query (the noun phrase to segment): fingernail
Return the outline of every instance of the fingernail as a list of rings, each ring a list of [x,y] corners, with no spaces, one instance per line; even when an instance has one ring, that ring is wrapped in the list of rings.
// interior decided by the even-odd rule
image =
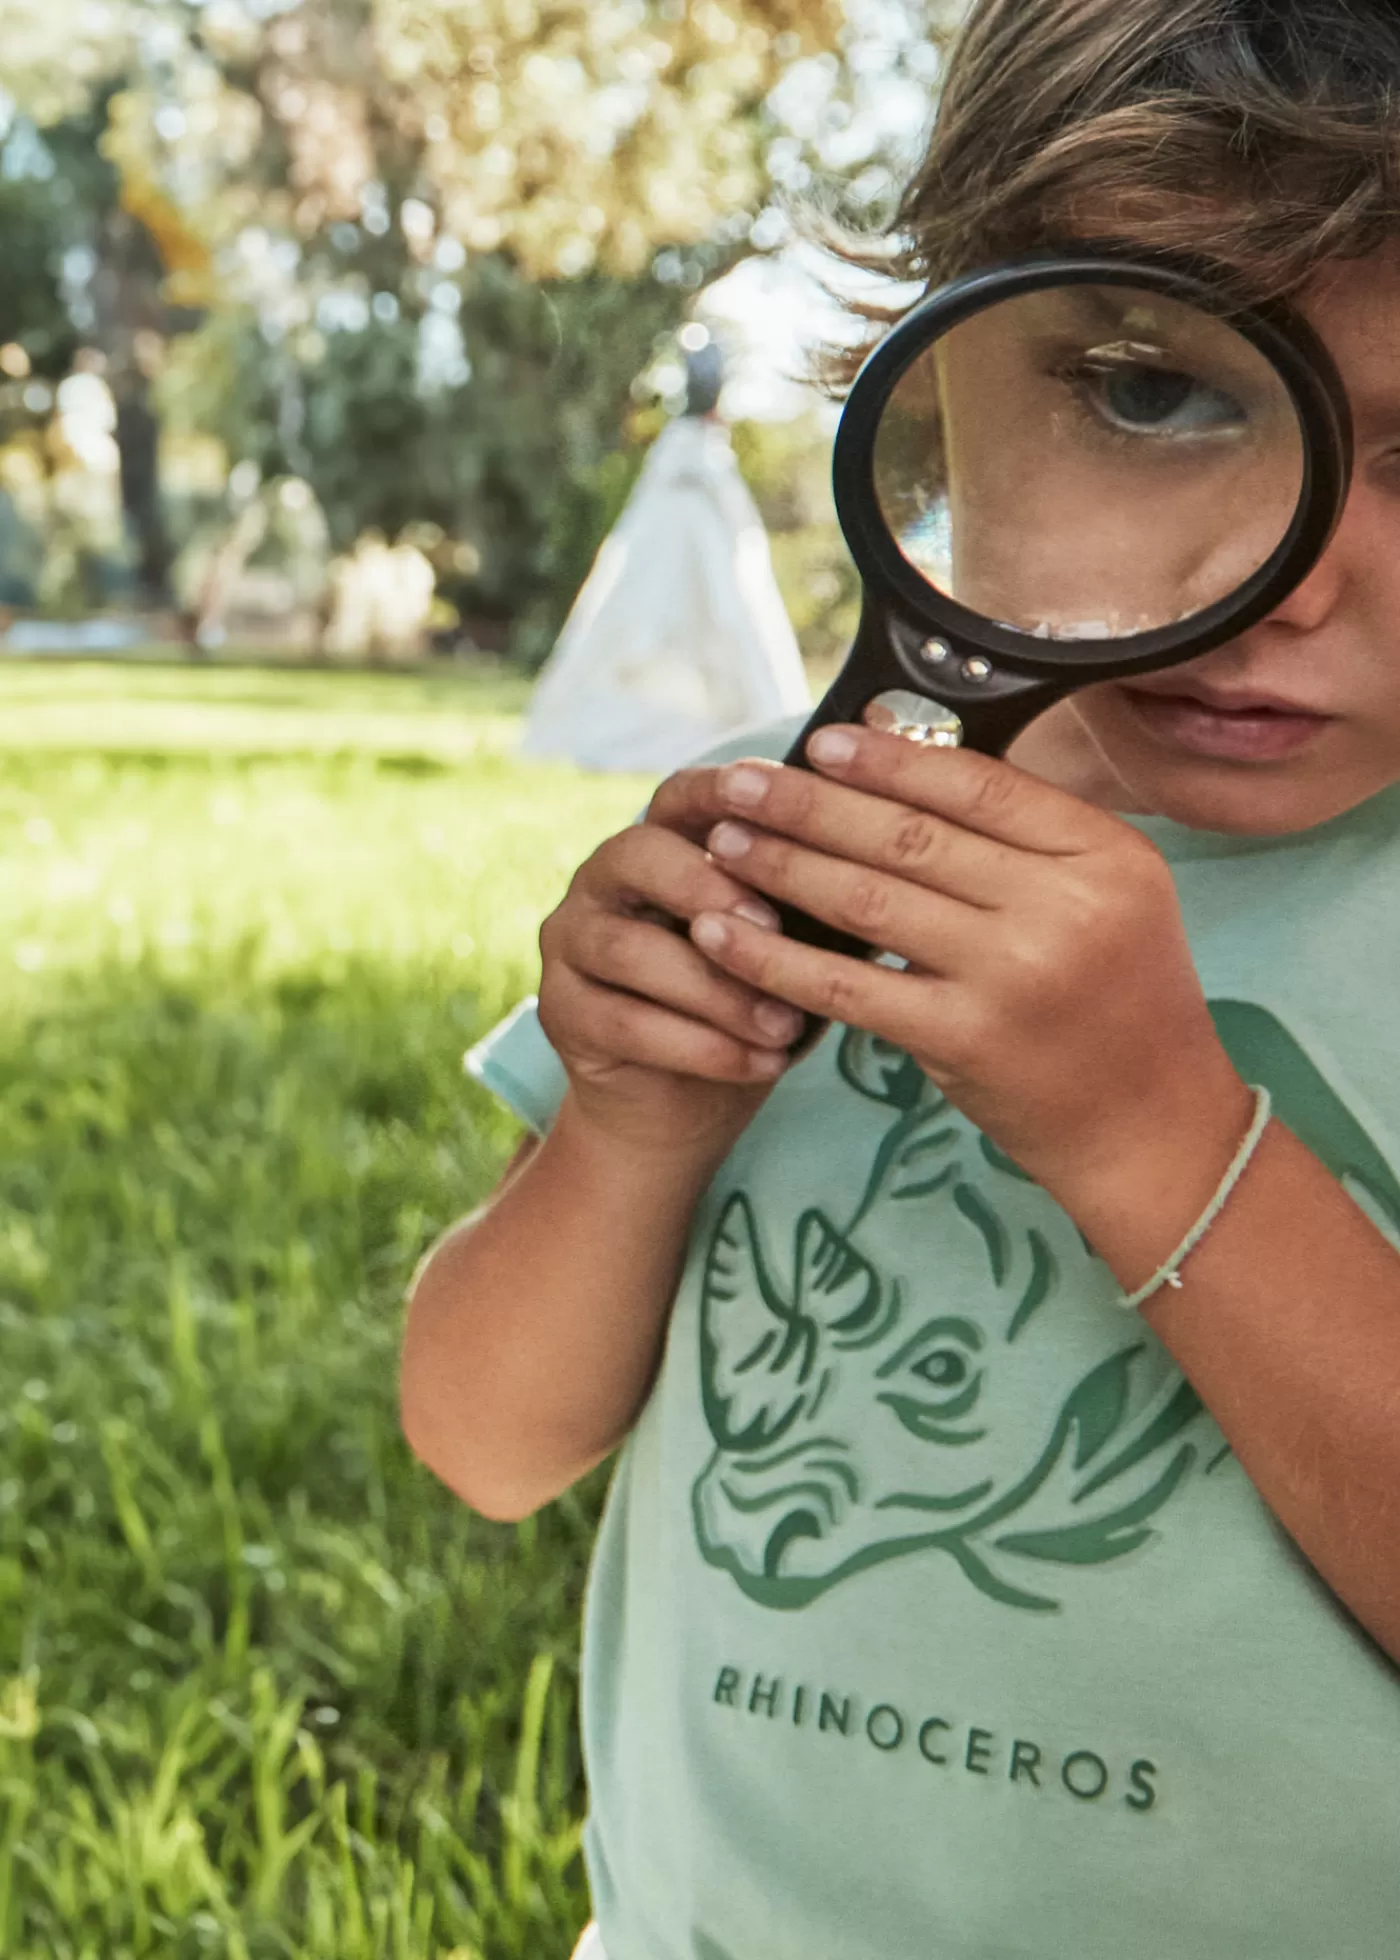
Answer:
[[[691,929],[691,938],[703,951],[716,953],[724,950],[729,940],[729,930],[722,919],[712,914],[702,914],[693,921]]]
[[[757,1025],[766,1033],[777,1039],[787,1041],[795,1038],[802,1025],[802,1017],[796,1010],[778,1003],[764,1003],[755,1009],[754,1019]]]
[[[781,929],[781,919],[774,909],[756,899],[746,899],[735,904],[731,909],[734,914],[766,931],[777,931]]]
[[[708,848],[714,856],[724,859],[738,859],[748,853],[752,840],[752,833],[743,826],[722,821],[711,833],[708,839]]]
[[[824,729],[816,733],[808,743],[807,753],[812,760],[833,765],[841,765],[849,762],[857,753],[857,740],[852,735],[833,729]]]
[[[751,1067],[754,1074],[764,1078],[776,1079],[786,1071],[788,1064],[788,1057],[781,1052],[755,1051],[751,1055]]]
[[[770,784],[769,772],[750,766],[740,765],[725,771],[722,787],[727,800],[740,807],[753,808],[761,804],[768,795]]]

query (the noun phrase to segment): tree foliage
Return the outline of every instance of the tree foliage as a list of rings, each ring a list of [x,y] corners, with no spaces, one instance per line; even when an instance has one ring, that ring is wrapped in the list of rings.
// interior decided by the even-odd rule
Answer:
[[[767,99],[784,70],[797,58],[837,47],[844,20],[836,0],[706,0],[647,6],[640,0],[548,0],[378,0],[373,27],[384,74],[425,140],[425,160],[453,230],[478,250],[505,246],[532,276],[573,276],[597,266],[626,277],[644,272],[658,247],[708,240],[738,213],[753,212],[767,191],[763,159]]]
[[[89,238],[90,278],[64,284],[36,242],[49,218],[9,227],[0,157],[0,234],[30,256],[24,287],[47,322],[16,317],[12,336],[37,347],[64,311],[77,334],[102,341],[110,371],[140,408],[152,383],[168,427],[218,435],[230,459],[311,483],[340,547],[362,530],[430,526],[441,586],[470,614],[520,622],[536,650],[547,640],[629,478],[634,383],[701,285],[754,247],[754,223],[777,189],[802,189],[815,165],[869,196],[875,140],[850,142],[851,109],[878,43],[891,78],[938,5],[896,0],[302,0],[276,10],[252,0],[50,0],[38,25],[26,0],[0,0],[0,26],[24,13],[11,90],[36,123],[87,117],[94,171],[55,173]]]

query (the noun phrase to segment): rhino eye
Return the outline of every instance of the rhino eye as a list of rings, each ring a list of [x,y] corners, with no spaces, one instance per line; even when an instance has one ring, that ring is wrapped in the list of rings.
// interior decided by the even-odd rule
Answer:
[[[968,1377],[969,1365],[965,1356],[953,1349],[939,1349],[912,1365],[912,1372],[939,1389],[960,1386]]]

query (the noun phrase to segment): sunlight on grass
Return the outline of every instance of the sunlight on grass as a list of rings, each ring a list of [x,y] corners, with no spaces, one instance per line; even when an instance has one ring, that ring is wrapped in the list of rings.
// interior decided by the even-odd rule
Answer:
[[[0,666],[0,750],[84,750],[162,752],[411,754],[460,762],[484,751],[506,753],[514,746],[529,684],[517,673],[491,666],[437,674],[128,665],[77,663],[54,667]]]
[[[10,1391],[0,1409],[0,1951],[30,1960],[125,1960],[125,1956],[564,1960],[585,1907],[577,1848],[582,1794],[574,1731],[575,1627],[596,1488],[515,1530],[477,1521],[413,1464],[398,1434],[393,1380],[403,1288],[423,1247],[488,1187],[512,1141],[511,1124],[459,1071],[464,1046],[534,981],[536,925],[589,845],[635,811],[646,785],[512,762],[507,739],[470,744],[471,689],[395,677],[72,669],[0,671],[0,1339]],[[45,750],[22,735],[48,717],[68,733]],[[479,709],[513,728],[499,694]]]

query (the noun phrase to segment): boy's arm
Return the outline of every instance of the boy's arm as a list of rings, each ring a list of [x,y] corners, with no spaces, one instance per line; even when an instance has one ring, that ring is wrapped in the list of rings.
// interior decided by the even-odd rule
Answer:
[[[582,868],[541,934],[540,1028],[567,1078],[568,1091],[546,1141],[519,1155],[489,1205],[447,1236],[421,1267],[410,1305],[401,1370],[401,1412],[407,1441],[427,1465],[477,1510],[502,1518],[523,1516],[556,1495],[616,1447],[636,1417],[653,1378],[694,1206],[728,1151],[786,1066],[786,1050],[802,1025],[797,1012],[717,972],[683,936],[657,918],[692,919],[703,908],[742,912],[759,929],[774,930],[777,916],[710,861],[695,837],[715,815],[713,768],[672,777],[657,793],[645,823],[607,841]]]
[[[1283,1125],[1274,1123],[1219,1220],[1183,1265],[1181,1290],[1165,1286],[1141,1309],[1217,1420],[1245,1472],[1320,1575],[1393,1659],[1400,1655],[1400,1257],[1326,1168]],[[1102,1175],[1077,1201],[1078,1219],[1124,1285],[1135,1285],[1154,1268],[1184,1224],[1178,1187],[1156,1177],[1147,1139],[1136,1162],[1125,1162],[1118,1181]],[[1221,1156],[1218,1136],[1202,1154],[1212,1164]]]
[[[521,1518],[559,1494],[617,1446],[638,1414],[656,1370],[670,1302],[681,1267],[690,1216],[714,1167],[703,1158],[627,1149],[593,1126],[568,1097],[548,1138],[521,1151],[489,1204],[448,1234],[425,1262],[412,1293],[402,1359],[401,1402],[405,1435],[418,1457],[473,1508],[496,1518]]]

